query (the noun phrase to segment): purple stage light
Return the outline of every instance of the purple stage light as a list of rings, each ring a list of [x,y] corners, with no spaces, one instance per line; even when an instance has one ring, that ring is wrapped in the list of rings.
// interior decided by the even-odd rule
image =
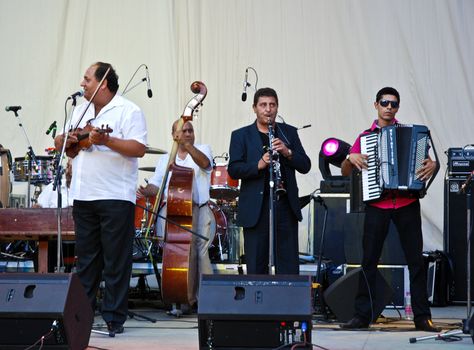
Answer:
[[[339,147],[339,142],[337,139],[331,138],[324,141],[322,148],[323,154],[328,157],[332,156],[333,155],[338,151]]]

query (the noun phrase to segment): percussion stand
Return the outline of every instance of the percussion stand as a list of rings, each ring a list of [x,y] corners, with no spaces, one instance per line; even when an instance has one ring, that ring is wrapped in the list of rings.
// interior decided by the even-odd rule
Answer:
[[[467,246],[466,257],[466,266],[467,312],[467,318],[462,320],[462,329],[458,330],[452,330],[447,332],[434,335],[409,339],[410,343],[431,339],[446,339],[452,336],[458,336],[461,334],[470,334],[474,344],[474,315],[471,315],[471,248],[472,228],[471,217],[472,203],[471,199],[472,191],[472,178],[474,175],[474,170],[471,173],[462,185],[457,194],[466,193],[466,242]]]
[[[25,129],[18,113],[18,111],[20,107],[16,108],[10,108],[10,110],[14,112],[16,118],[17,116],[18,120],[18,124],[22,130],[25,137],[28,145],[28,149],[27,153],[28,157],[28,172],[27,177],[28,181],[27,192],[27,207],[30,208],[31,206],[31,190],[30,185],[31,187],[31,182],[32,164],[37,164],[36,161],[36,157]]]
[[[18,119],[18,124],[21,129],[22,130],[28,145],[27,158],[28,156],[27,165],[28,170],[27,177],[27,208],[31,208],[31,182],[32,164],[36,164],[36,157],[25,129],[22,122],[18,112],[21,108],[20,106],[11,108],[10,111],[13,111],[15,115]],[[29,241],[26,241],[26,245],[25,250],[26,251],[30,250]]]

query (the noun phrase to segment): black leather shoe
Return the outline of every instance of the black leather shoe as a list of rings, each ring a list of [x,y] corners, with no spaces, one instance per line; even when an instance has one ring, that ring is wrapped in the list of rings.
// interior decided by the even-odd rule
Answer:
[[[441,332],[442,329],[438,327],[434,326],[434,325],[431,319],[422,319],[424,320],[415,321],[415,324],[416,330],[428,332],[437,332],[435,333]]]
[[[350,321],[346,322],[347,323],[340,324],[340,328],[345,329],[364,329],[369,328],[369,322],[366,321],[356,316],[357,317],[353,317]]]
[[[107,324],[108,332],[109,330],[109,335],[112,334],[120,334],[124,332],[124,328],[122,324],[120,324],[112,322],[108,322]]]

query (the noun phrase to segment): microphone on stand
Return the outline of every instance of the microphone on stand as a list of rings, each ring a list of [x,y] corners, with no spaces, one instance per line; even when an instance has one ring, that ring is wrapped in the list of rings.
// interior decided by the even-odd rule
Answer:
[[[7,112],[10,111],[14,112],[16,113],[17,111],[22,109],[22,107],[20,106],[6,106],[5,109]]]
[[[80,97],[84,96],[84,89],[83,91],[82,89],[78,91],[69,96],[68,96],[67,100],[74,99],[78,97]]]
[[[311,127],[313,125],[309,124],[307,125],[305,125],[301,127],[297,128],[297,130],[298,130]]]
[[[243,102],[245,102],[247,98],[247,87],[251,86],[250,85],[250,83],[248,81],[248,67],[245,71],[245,76],[243,84],[243,91],[242,96],[241,98]]]
[[[52,136],[54,138],[56,133],[57,127],[57,122],[55,121],[54,120],[52,124],[51,124],[46,132],[46,135],[48,135],[52,132],[53,133]]]
[[[148,68],[145,64],[146,76],[146,78],[145,78],[147,82],[147,94],[149,98],[152,98],[152,93],[150,80]]]

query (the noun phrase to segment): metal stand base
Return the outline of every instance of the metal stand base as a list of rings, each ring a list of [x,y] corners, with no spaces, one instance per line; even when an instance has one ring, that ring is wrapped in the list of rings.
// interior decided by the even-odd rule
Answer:
[[[128,316],[128,317],[132,318],[145,320],[154,323],[158,322],[157,321],[156,319],[146,316],[130,311],[129,310],[127,314]]]
[[[463,320],[463,328],[460,330],[453,330],[442,333],[439,333],[435,335],[412,338],[408,339],[410,343],[415,343],[419,341],[430,340],[430,339],[441,340],[446,340],[450,338],[451,337],[457,336],[465,334],[471,336],[473,342],[474,344],[474,331],[473,329],[469,329],[469,320]]]

